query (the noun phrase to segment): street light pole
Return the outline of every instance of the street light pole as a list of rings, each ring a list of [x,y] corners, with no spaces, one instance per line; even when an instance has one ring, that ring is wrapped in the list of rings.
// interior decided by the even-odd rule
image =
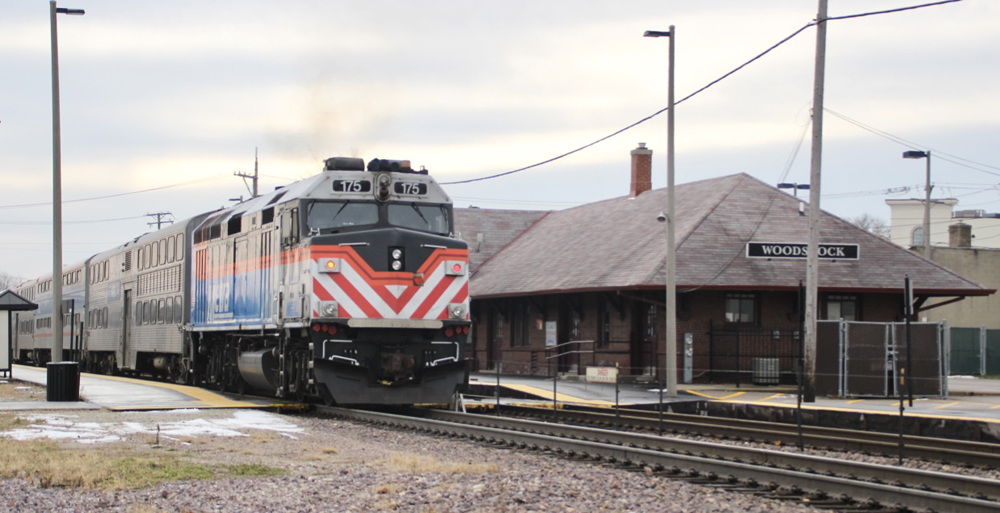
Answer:
[[[923,222],[923,247],[924,257],[930,259],[931,257],[930,250],[931,246],[930,239],[930,216],[931,200],[930,200],[932,188],[930,176],[931,176],[931,151],[921,151],[916,150],[912,151],[907,151],[903,153],[903,158],[913,159],[926,158],[926,172],[925,195]]]
[[[667,123],[667,222],[666,285],[666,305],[665,309],[666,321],[665,347],[666,357],[666,392],[671,397],[677,396],[677,360],[676,351],[677,337],[676,314],[676,266],[675,205],[674,184],[675,180],[674,155],[674,112],[675,108],[674,93],[674,74],[676,29],[672,24],[667,32],[657,31],[645,31],[644,37],[669,37],[668,56],[668,100]]]
[[[62,278],[62,233],[61,184],[61,145],[58,60],[57,14],[82,15],[86,12],[81,9],[73,9],[57,8],[55,0],[50,0],[50,26],[52,77],[53,153],[53,251],[52,274],[52,324],[53,334],[51,356],[52,362],[61,362],[63,358]]]

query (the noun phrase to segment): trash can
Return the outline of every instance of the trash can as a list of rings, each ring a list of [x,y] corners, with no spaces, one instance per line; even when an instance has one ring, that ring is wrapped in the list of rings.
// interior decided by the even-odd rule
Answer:
[[[74,402],[79,401],[79,366],[78,362],[52,362],[46,364],[47,370],[47,387],[46,394],[48,402]]]

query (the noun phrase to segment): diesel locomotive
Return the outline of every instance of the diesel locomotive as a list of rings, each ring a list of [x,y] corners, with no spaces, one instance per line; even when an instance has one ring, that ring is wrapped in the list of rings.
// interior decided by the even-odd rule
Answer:
[[[469,382],[466,343],[470,329],[467,244],[454,237],[452,202],[426,170],[413,170],[408,161],[336,157],[325,160],[322,173],[225,209],[205,213],[136,238],[63,271],[64,353],[90,372],[146,375],[238,392],[252,389],[283,398],[318,398],[328,404],[403,404],[448,402]],[[44,364],[50,356],[53,308],[49,275],[18,286],[17,293],[39,304],[38,311],[17,313],[14,357],[25,363]]]

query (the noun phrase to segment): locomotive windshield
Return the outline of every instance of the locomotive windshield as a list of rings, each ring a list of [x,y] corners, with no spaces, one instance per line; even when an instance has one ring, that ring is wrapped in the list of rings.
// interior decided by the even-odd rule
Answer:
[[[388,225],[442,235],[450,234],[451,218],[451,211],[448,205],[420,203],[392,203],[385,205],[384,218],[380,221],[380,205],[374,202],[354,201],[312,201],[307,205],[305,220],[307,233],[324,234],[378,225]]]
[[[333,202],[313,202],[308,205],[306,224],[308,231],[312,233],[327,233],[357,227],[375,225],[378,221],[378,205],[372,202],[337,201]]]
[[[389,224],[395,226],[443,235],[449,235],[450,217],[450,212],[447,205],[415,203],[409,203],[389,204],[387,210]]]

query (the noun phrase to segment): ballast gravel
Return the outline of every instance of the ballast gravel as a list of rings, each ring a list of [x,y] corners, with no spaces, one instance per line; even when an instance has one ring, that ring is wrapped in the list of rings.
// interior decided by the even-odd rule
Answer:
[[[59,443],[99,451],[126,446],[136,451],[169,451],[191,461],[219,465],[256,464],[282,468],[286,473],[277,477],[247,477],[168,482],[148,488],[111,491],[71,488],[45,487],[29,477],[0,479],[0,511],[29,512],[281,512],[605,512],[792,512],[817,511],[801,505],[719,490],[650,474],[542,455],[508,450],[326,418],[253,413],[253,422],[240,421],[240,410],[179,410],[170,412],[120,413],[101,411],[60,412],[51,423],[65,432]],[[27,428],[41,429],[50,422],[42,412],[18,412],[18,416],[34,416]],[[31,433],[20,431],[19,438],[28,438]],[[74,435],[74,425],[83,429]]]

